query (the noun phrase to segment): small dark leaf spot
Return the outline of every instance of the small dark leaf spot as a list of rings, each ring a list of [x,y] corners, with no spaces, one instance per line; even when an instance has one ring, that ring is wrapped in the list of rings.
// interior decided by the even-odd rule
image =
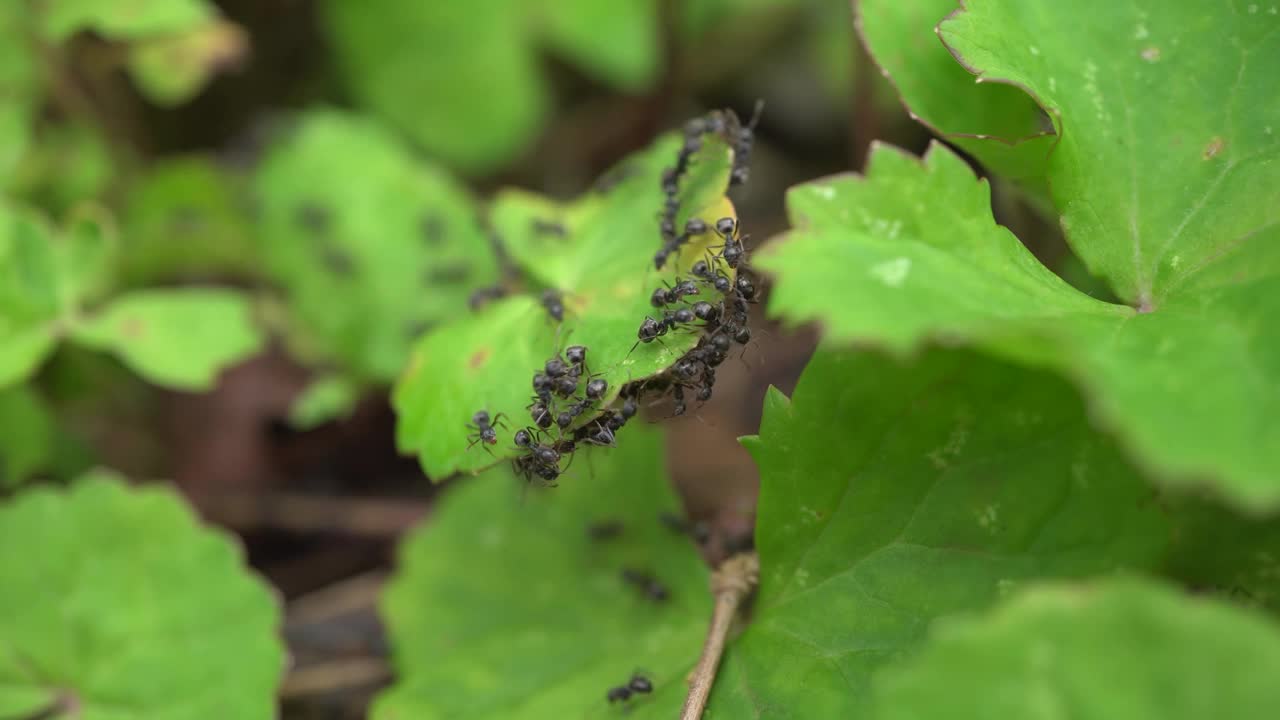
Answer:
[[[428,285],[465,283],[470,277],[472,267],[464,261],[453,261],[455,262],[436,265],[428,268],[425,274],[425,280]]]
[[[190,206],[181,205],[173,208],[170,213],[169,218],[169,222],[175,231],[182,232],[192,232],[200,230],[204,223],[204,218],[200,211]]]
[[[490,350],[487,348],[481,348],[471,355],[468,361],[469,368],[473,370],[477,370],[485,364],[489,358],[490,354]]]
[[[415,340],[425,334],[436,326],[437,323],[427,320],[415,320],[409,322],[406,326],[406,332],[407,338],[411,341]]]
[[[1209,160],[1216,156],[1221,152],[1225,145],[1225,141],[1220,137],[1213,137],[1206,146],[1202,155],[1204,160]]]
[[[327,208],[314,202],[305,202],[295,210],[295,220],[302,229],[316,235],[326,234],[331,224],[330,212]]]
[[[439,246],[444,243],[446,234],[445,223],[443,219],[437,213],[428,213],[423,217],[420,227],[420,231],[422,238],[427,245],[432,246]]]

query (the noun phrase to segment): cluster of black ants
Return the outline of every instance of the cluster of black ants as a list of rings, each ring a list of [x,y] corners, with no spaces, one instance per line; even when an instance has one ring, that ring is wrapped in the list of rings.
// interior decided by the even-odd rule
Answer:
[[[675,218],[680,208],[679,189],[706,134],[718,135],[734,149],[729,187],[746,182],[755,124],[760,112],[759,105],[750,123],[744,125],[731,110],[715,111],[687,123],[675,166],[665,169],[661,179],[665,200],[659,223],[663,244],[653,259],[658,270],[692,238],[714,231],[722,242],[690,267],[690,276],[653,290],[650,304],[662,313],[659,318],[646,316],[639,326],[635,346],[651,343],[678,329],[702,333],[697,344],[660,375],[625,385],[619,393],[621,404],[616,410],[599,407],[609,388],[606,379],[588,371],[586,345],[575,345],[553,355],[532,378],[533,397],[527,409],[534,424],[514,433],[514,445],[523,452],[512,462],[518,477],[552,486],[568,467],[561,469],[561,461],[583,444],[616,446],[616,433],[638,412],[640,395],[671,395],[674,417],[687,413],[687,391],[701,404],[711,399],[717,368],[727,359],[733,344],[745,345],[750,341],[749,306],[757,298],[755,285],[745,272],[746,252],[737,221],[731,217],[719,218],[712,227],[699,217],[689,218],[678,236],[675,232]],[[497,427],[506,427],[501,412],[493,418],[483,409],[473,414],[469,448],[479,443],[490,446],[497,443]],[[564,309],[561,293],[548,289],[540,298],[543,306],[554,321],[563,321]],[[583,425],[573,427],[581,415],[599,411],[595,417]],[[706,291],[714,300],[700,299]],[[726,269],[737,272],[732,279]]]
[[[560,468],[562,460],[582,445],[616,446],[616,433],[638,413],[641,395],[671,395],[675,417],[687,412],[686,391],[701,403],[711,399],[717,369],[728,357],[733,344],[746,345],[750,340],[749,305],[756,301],[756,287],[745,271],[747,256],[737,221],[725,216],[710,226],[698,216],[687,220],[678,235],[676,231],[680,186],[706,134],[718,135],[734,149],[729,187],[746,183],[754,130],[760,107],[745,126],[731,110],[716,111],[687,122],[676,165],[664,171],[661,182],[666,201],[659,220],[663,245],[653,258],[658,271],[694,237],[714,232],[722,241],[690,266],[690,274],[653,291],[649,302],[662,316],[643,318],[632,350],[678,330],[702,333],[696,345],[661,374],[624,385],[619,392],[620,405],[614,409],[600,406],[609,389],[606,379],[588,370],[586,345],[572,345],[548,359],[532,379],[533,396],[527,409],[534,424],[514,432],[514,444],[521,452],[513,461],[514,471],[528,483],[536,479],[551,487],[569,467]],[[621,571],[622,580],[652,602],[664,603],[670,591],[651,572],[627,567]],[[505,427],[502,412],[493,417],[484,409],[472,416],[470,446],[497,444],[497,427]],[[624,702],[638,694],[651,693],[653,684],[638,672],[625,683],[607,691],[608,702]],[[565,315],[561,293],[548,289],[540,299],[549,316],[559,323]],[[592,540],[608,539],[622,529],[614,523],[589,528]],[[663,522],[704,542],[706,529],[698,530],[664,517]],[[590,421],[575,428],[579,416],[596,412]]]

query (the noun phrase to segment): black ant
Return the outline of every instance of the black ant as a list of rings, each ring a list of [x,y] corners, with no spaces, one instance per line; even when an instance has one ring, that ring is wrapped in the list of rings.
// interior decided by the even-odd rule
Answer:
[[[698,545],[704,545],[709,541],[711,533],[707,523],[700,521],[692,522],[672,513],[661,513],[659,517],[660,522],[672,532],[676,534],[690,536]]]
[[[468,299],[468,306],[472,311],[476,311],[489,302],[504,297],[507,293],[506,289],[500,285],[480,288],[471,293]]]
[[[667,588],[650,573],[640,570],[629,568],[624,568],[621,573],[623,580],[632,585],[651,601],[657,603],[663,603],[669,599],[670,594]]]
[[[607,698],[609,703],[628,701],[634,695],[651,693],[653,689],[652,681],[640,673],[634,673],[627,683],[607,690]]]
[[[517,473],[521,475],[529,482],[534,474],[548,483],[553,483],[561,473],[559,466],[561,454],[555,447],[541,442],[539,432],[530,427],[516,432],[513,439],[517,447],[525,449],[528,453],[515,459],[513,465]]]
[[[561,293],[554,289],[547,289],[541,296],[541,303],[551,317],[558,322],[563,321],[564,313],[564,308]]]
[[[501,421],[505,414],[499,413],[491,420],[489,413],[485,410],[480,410],[473,415],[472,423],[466,425],[467,428],[476,431],[468,436],[471,441],[468,445],[468,450],[478,443],[483,443],[484,449],[492,454],[487,446],[496,444],[497,438],[495,426],[506,428],[506,424]]]

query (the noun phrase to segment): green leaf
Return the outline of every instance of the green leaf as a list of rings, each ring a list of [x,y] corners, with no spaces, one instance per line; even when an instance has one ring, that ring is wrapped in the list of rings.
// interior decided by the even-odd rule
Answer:
[[[543,39],[550,47],[608,84],[622,90],[637,92],[646,89],[654,80],[660,65],[660,44],[658,21],[657,0],[615,0],[606,4],[594,0],[537,0],[531,9],[538,21]]]
[[[733,718],[793,713],[798,717],[865,717],[869,684],[881,668],[912,652],[923,642],[933,619],[987,606],[1027,582],[1040,578],[1084,577],[1123,568],[1158,567],[1169,542],[1169,526],[1148,487],[1109,440],[1092,429],[1083,403],[1070,385],[1045,372],[1028,370],[968,353],[933,350],[908,363],[870,354],[819,348],[789,401],[776,390],[769,391],[759,436],[744,440],[762,473],[755,541],[761,561],[761,583],[750,626],[730,649],[711,700],[712,717]]]
[[[1123,300],[1143,309],[1169,309],[1225,264],[1240,259],[1247,265],[1277,258],[1265,248],[1280,245],[1280,203],[1259,201],[1258,190],[1280,184],[1280,73],[1280,46],[1272,36],[1280,30],[1280,16],[1272,6],[1239,0],[1215,3],[1092,0],[1068,5],[1047,0],[1010,4],[977,0],[939,26],[940,35],[956,55],[986,82],[1008,83],[1024,88],[1046,108],[1061,136],[1049,159],[1048,179],[1069,243],[1094,274],[1107,278]],[[1189,42],[1198,33],[1212,33],[1212,43]]]
[[[655,0],[620,0],[604,4],[590,0],[482,0],[465,4],[408,0],[370,0],[360,3],[330,0],[323,7],[324,24],[345,79],[356,97],[423,147],[446,162],[472,173],[492,170],[526,147],[539,131],[552,104],[539,60],[539,38],[602,80],[622,90],[639,91],[653,82],[658,68],[657,17]]]
[[[50,462],[54,437],[54,420],[44,402],[29,386],[16,386],[0,389],[0,448],[0,488],[14,487],[34,474],[45,469]]]
[[[45,0],[41,5],[40,27],[45,37],[58,43],[83,30],[93,31],[111,39],[134,39],[150,35],[176,32],[189,29],[204,22],[214,15],[214,8],[201,0]]]
[[[262,337],[252,322],[250,300],[238,292],[227,289],[191,289],[135,291],[115,298],[107,307],[74,328],[73,337],[80,344],[117,354],[125,364],[151,382],[180,389],[206,390],[212,387],[219,371],[256,353],[262,345]]]
[[[218,272],[250,277],[258,273],[258,250],[253,241],[253,230],[245,214],[246,204],[236,190],[243,180],[201,156],[189,156],[166,160],[150,166],[148,173],[129,189],[123,223],[123,241],[125,252],[121,253],[119,272],[124,282],[133,285],[180,277],[189,278]]]
[[[843,341],[875,342],[903,352],[930,339],[970,342],[1012,359],[1059,369],[1088,389],[1098,416],[1125,440],[1137,457],[1173,485],[1211,484],[1236,503],[1259,508],[1280,502],[1280,483],[1273,469],[1280,466],[1280,396],[1272,390],[1280,381],[1280,355],[1265,328],[1280,312],[1280,243],[1256,243],[1201,269],[1174,295],[1151,313],[1101,302],[1076,291],[1043,267],[1008,230],[995,224],[991,216],[989,188],[953,153],[937,144],[920,160],[883,146],[874,148],[865,178],[843,177],[794,187],[787,198],[794,232],[756,256],[755,263],[777,276],[769,310],[793,322],[820,320],[831,337]]]
[[[169,34],[148,38],[131,45],[129,52],[128,70],[139,89],[154,103],[163,107],[173,107],[188,101],[200,92],[220,69],[234,65],[242,60],[248,49],[247,34],[238,25],[217,18],[206,23]]]
[[[0,5],[0,36],[6,40],[0,46],[0,187],[6,186],[10,176],[20,159],[31,135],[33,117],[36,111],[39,94],[39,76],[35,61],[35,51],[29,44],[26,32],[27,11],[19,2]]]
[[[115,170],[105,138],[96,127],[79,123],[56,124],[44,123],[33,143],[14,170],[8,184],[9,193],[25,202],[41,207],[55,217],[61,217],[83,203],[99,197],[112,179]]]
[[[706,571],[686,537],[672,533],[658,522],[658,515],[679,507],[664,474],[661,435],[637,426],[611,451],[588,450],[555,490],[523,492],[505,468],[462,483],[447,494],[428,522],[412,533],[401,547],[399,569],[383,597],[382,612],[390,634],[399,682],[376,700],[371,717],[380,720],[456,717],[509,719],[615,717],[620,709],[605,702],[606,691],[642,669],[653,680],[655,692],[636,701],[632,717],[675,717],[686,692],[685,676],[696,660],[711,608]],[[625,566],[652,572],[670,591],[669,601],[658,605],[641,596],[619,576]],[[586,535],[589,525],[621,522],[621,534],[612,540],[591,542]]]
[[[0,387],[20,381],[31,374],[52,349],[56,340],[58,320],[65,310],[65,299],[53,231],[47,222],[36,214],[0,204]]]
[[[975,84],[973,75],[964,69],[939,41],[934,27],[958,6],[957,0],[866,0],[855,3],[856,21],[869,52],[898,91],[914,118],[943,138],[976,157],[992,171],[1031,186],[1039,194],[1048,196],[1043,179],[1051,150],[1057,138],[1050,123],[1034,100],[1019,88],[999,83]]]
[[[330,421],[347,417],[353,410],[360,397],[359,387],[348,378],[338,375],[331,375],[318,378],[310,383],[291,405],[289,413],[289,421],[292,426],[300,430],[312,429]]]
[[[275,716],[275,695],[286,661],[279,637],[280,613],[271,591],[245,570],[242,552],[228,537],[201,527],[188,509],[170,489],[131,489],[111,473],[97,472],[85,477],[67,491],[33,488],[0,508],[0,638],[0,717],[34,717],[45,712],[90,720],[117,718],[192,720],[217,717],[267,720]]]
[[[388,382],[404,368],[412,343],[427,329],[466,311],[469,294],[476,288],[497,282],[498,265],[479,223],[474,204],[463,186],[440,169],[418,162],[409,149],[381,127],[358,116],[320,110],[303,116],[293,134],[271,150],[253,182],[261,212],[260,235],[269,270],[287,290],[292,313],[327,356],[338,359],[357,376]]]
[[[515,428],[528,424],[532,377],[559,350],[570,344],[588,347],[587,366],[609,384],[608,403],[625,383],[643,379],[667,368],[699,339],[695,333],[674,332],[650,344],[637,344],[637,330],[645,317],[658,314],[650,304],[651,291],[687,268],[717,238],[711,231],[689,243],[681,257],[673,257],[661,273],[654,271],[653,254],[662,244],[655,217],[663,206],[661,170],[673,161],[681,141],[669,136],[625,163],[627,177],[608,194],[590,193],[566,206],[518,191],[499,194],[491,214],[513,261],[540,283],[563,293],[564,322],[556,324],[534,296],[516,296],[491,304],[475,317],[464,317],[423,337],[392,394],[397,414],[397,442],[400,449],[419,453],[425,473],[438,480],[458,471],[476,471],[517,452],[507,439]],[[696,214],[712,226],[717,218],[735,214],[725,195],[732,155],[721,142],[707,139],[682,188],[677,227]],[[508,426],[490,455],[477,446],[469,449],[469,418],[478,410],[504,414]],[[559,223],[563,233],[546,233],[535,230],[535,223]]]
[[[1188,598],[1156,584],[1128,579],[1081,587],[1052,586],[1030,589],[984,617],[949,623],[939,628],[935,638],[917,658],[884,675],[878,687],[875,718],[888,720],[944,716],[958,720],[998,717],[1152,720],[1269,717],[1280,703],[1280,689],[1273,679],[1280,670],[1280,628],[1255,614],[1220,604]]]

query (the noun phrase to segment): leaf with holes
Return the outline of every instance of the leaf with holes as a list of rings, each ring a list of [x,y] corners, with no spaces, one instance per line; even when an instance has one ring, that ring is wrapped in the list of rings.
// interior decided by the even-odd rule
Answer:
[[[608,389],[600,404],[609,404],[624,384],[645,379],[665,369],[698,342],[698,333],[678,329],[647,344],[638,343],[638,329],[645,317],[663,317],[650,303],[652,291],[688,267],[719,239],[712,230],[695,238],[659,272],[654,270],[654,253],[662,244],[657,217],[665,202],[661,184],[662,169],[672,163],[681,142],[669,136],[624,164],[625,178],[608,193],[591,192],[566,206],[524,193],[501,193],[491,214],[514,263],[539,283],[558,294],[564,321],[557,323],[540,303],[542,290],[492,303],[477,316],[464,318],[423,337],[394,391],[398,444],[402,450],[417,452],[428,475],[439,480],[457,471],[475,471],[518,453],[510,439],[514,430],[529,424],[533,377],[556,352],[574,344],[588,347],[587,369],[607,381]],[[734,212],[725,196],[732,159],[730,150],[720,141],[707,140],[681,189],[679,224],[696,215],[709,224]],[[504,417],[498,445],[472,444],[467,423],[479,409]],[[579,420],[589,420],[596,413],[584,412]]]
[[[355,96],[435,155],[464,170],[481,173],[502,164],[526,146],[540,129],[551,106],[548,86],[539,67],[541,45],[556,50],[608,84],[625,91],[641,91],[655,79],[659,61],[657,10],[655,0],[619,0],[605,4],[589,0],[494,0],[466,4],[396,0],[371,0],[360,3],[330,0],[323,6],[324,25],[344,76]]]
[[[793,229],[787,239],[758,254],[755,262],[778,278],[769,310],[793,322],[819,320],[838,340],[878,342],[902,352],[931,339],[968,342],[1021,362],[1057,368],[1089,390],[1097,414],[1123,438],[1141,462],[1157,470],[1169,484],[1210,484],[1238,504],[1256,507],[1280,503],[1280,425],[1273,421],[1280,412],[1280,353],[1265,328],[1280,312],[1280,242],[1252,242],[1198,269],[1156,307],[1138,309],[1101,302],[1076,291],[1043,267],[1006,228],[996,225],[991,215],[989,188],[952,152],[936,144],[921,160],[883,146],[874,149],[864,178],[842,177],[795,187],[787,197]],[[1241,213],[1276,212],[1272,204],[1262,203]]]
[[[1268,718],[1280,703],[1280,689],[1273,680],[1280,669],[1280,627],[1259,615],[1226,605],[1189,598],[1157,584],[1126,579],[1081,586],[1050,585],[1027,590],[985,616],[943,624],[919,656],[884,674],[877,686],[875,719],[893,720],[943,716],[960,720],[997,717],[1069,717],[1084,720],[1196,720],[1209,717]]]
[[[607,689],[626,683],[634,671],[644,671],[653,682],[654,694],[631,699],[632,718],[674,717],[684,697],[686,672],[695,664],[711,607],[707,573],[687,537],[673,533],[657,517],[680,506],[665,477],[661,434],[636,426],[616,450],[589,449],[554,491],[523,490],[506,469],[497,469],[451,490],[428,523],[414,531],[400,548],[399,569],[383,597],[382,612],[391,640],[399,682],[376,699],[371,716],[377,720],[448,717],[517,719],[615,717],[622,709],[606,702]],[[621,579],[621,570],[629,567],[651,573],[670,591],[667,601],[655,604]],[[617,536],[592,542],[587,534],[593,525],[603,529],[616,524]]]
[[[192,720],[217,717],[267,720],[275,716],[275,693],[284,670],[284,649],[278,637],[280,613],[271,592],[245,569],[241,550],[223,535],[203,528],[173,491],[131,488],[109,473],[98,472],[81,479],[70,490],[31,489],[0,507],[0,638],[0,716],[6,717],[157,718]]]
[[[93,348],[112,352],[139,375],[154,383],[187,390],[206,390],[212,387],[220,370],[249,357],[260,349],[263,339],[253,323],[250,301],[240,293],[228,289],[185,289],[136,291],[116,298],[103,309],[74,327],[72,336],[75,341]]]
[[[1078,392],[1049,373],[1024,369],[967,352],[932,351],[908,363],[866,353],[819,348],[790,399],[770,390],[759,436],[744,440],[762,474],[755,539],[761,562],[761,582],[751,624],[730,648],[710,702],[714,718],[765,717],[787,713],[822,718],[866,716],[868,689],[880,669],[917,650],[934,618],[987,606],[1027,582],[1041,578],[1090,576],[1120,568],[1157,568],[1169,544],[1169,525],[1153,494],[1109,439],[1092,430]]]
[[[319,360],[337,360],[360,380],[389,381],[404,368],[412,343],[428,329],[465,312],[470,291],[498,280],[498,264],[480,227],[473,201],[462,185],[438,169],[421,163],[396,137],[369,120],[333,111],[316,111],[300,117],[295,128],[271,150],[256,174],[254,187],[261,217],[259,229],[269,271],[286,288],[291,313],[318,348]]]

